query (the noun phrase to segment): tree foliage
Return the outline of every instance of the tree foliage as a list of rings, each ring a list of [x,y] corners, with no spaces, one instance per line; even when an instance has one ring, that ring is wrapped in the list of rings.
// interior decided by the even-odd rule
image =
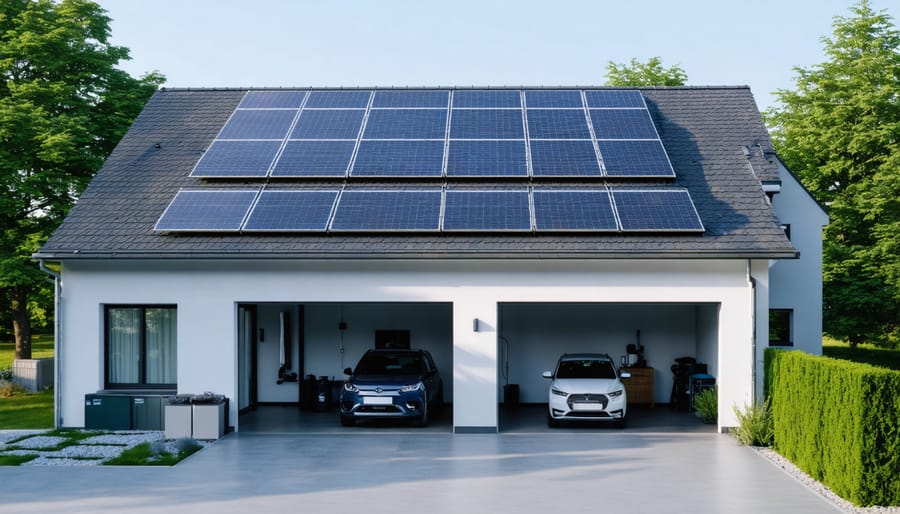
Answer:
[[[606,68],[607,72],[607,78],[606,85],[618,87],[645,86],[681,86],[685,84],[687,79],[687,73],[677,65],[669,67],[663,66],[660,57],[653,57],[645,62],[640,62],[634,57],[628,64],[609,61]]]
[[[796,89],[775,92],[780,104],[767,113],[776,147],[783,160],[817,199],[828,207],[831,222],[824,232],[824,329],[831,335],[854,344],[866,341],[884,344],[896,343],[900,322],[900,253],[900,36],[889,14],[873,11],[867,0],[862,0],[850,8],[851,17],[834,17],[832,37],[823,38],[826,61],[808,69],[796,68]]]
[[[130,57],[127,48],[110,45],[110,20],[100,6],[88,0],[4,0],[0,5],[0,187],[4,188],[0,200],[0,297],[8,301],[14,319],[18,358],[30,357],[28,297],[36,288],[45,287],[46,279],[29,257],[57,226],[163,78],[154,72],[137,80],[115,66]]]

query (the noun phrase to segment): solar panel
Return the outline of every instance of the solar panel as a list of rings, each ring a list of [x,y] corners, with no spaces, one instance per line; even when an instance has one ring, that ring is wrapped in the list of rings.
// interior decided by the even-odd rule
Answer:
[[[394,177],[398,176],[415,177],[442,177],[444,141],[365,141],[360,142],[356,157],[351,172],[351,177]]]
[[[536,110],[528,109],[527,114],[527,120],[530,139],[590,139],[591,137],[584,110],[552,110],[548,109]]]
[[[347,90],[311,91],[308,99],[305,108],[367,108],[371,95],[371,91]]]
[[[271,176],[276,177],[342,177],[346,175],[352,156],[356,141],[306,141],[289,141],[282,152],[272,171]]]
[[[375,93],[373,104],[373,108],[447,108],[449,104],[449,90],[380,90]]]
[[[257,190],[215,190],[213,191],[179,191],[173,199],[155,226],[155,230],[160,231],[238,231],[257,194]]]
[[[269,169],[281,145],[281,141],[215,141],[204,154],[190,175],[194,177],[238,177],[257,178],[266,177]]]
[[[296,114],[296,110],[236,110],[219,134],[218,139],[283,139],[288,132]]]
[[[241,108],[274,108],[297,109],[301,106],[303,100],[306,96],[306,91],[248,91],[242,100],[238,107]]]
[[[593,145],[591,141],[538,141],[532,140],[530,143],[533,177],[553,177],[568,176],[601,177],[601,169]]]
[[[618,227],[608,192],[604,190],[534,190],[534,200],[535,223],[537,231],[617,231]]]
[[[524,139],[524,130],[522,118],[522,111],[517,109],[453,109],[450,122],[451,124],[450,137],[461,139]]]
[[[289,191],[267,190],[261,193],[244,226],[244,230],[251,231],[325,231],[338,190],[324,191]]]
[[[365,113],[365,110],[304,110],[290,136],[291,139],[357,139]]]
[[[633,90],[589,90],[585,92],[585,97],[589,108],[646,108],[642,95],[639,91]]]
[[[330,230],[335,231],[435,231],[439,229],[441,202],[441,192],[437,190],[355,190],[345,189],[341,195],[331,223]]]
[[[675,173],[669,161],[666,153],[660,141],[598,141],[599,150],[602,157],[606,174],[611,177],[674,177]]]
[[[448,190],[446,194],[443,224],[443,231],[531,231],[531,221],[528,190],[523,189],[514,191],[510,190]]]
[[[658,135],[648,111],[644,109],[594,109],[589,111],[596,139],[657,139]]]
[[[526,105],[529,109],[538,108],[583,108],[580,91],[574,90],[525,90],[525,97]]]
[[[447,164],[447,177],[527,177],[527,171],[525,141],[463,141],[451,140]]]
[[[623,231],[703,231],[703,227],[690,196],[686,190],[614,190],[612,193]]]
[[[363,139],[444,139],[446,132],[447,111],[432,109],[382,109],[371,111],[368,118]]]
[[[521,108],[521,103],[520,92],[516,90],[458,90],[453,93],[453,108]]]

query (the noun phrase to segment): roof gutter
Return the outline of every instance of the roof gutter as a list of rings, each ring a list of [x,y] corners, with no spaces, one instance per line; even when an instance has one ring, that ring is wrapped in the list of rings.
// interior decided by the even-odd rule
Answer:
[[[39,269],[43,272],[50,276],[54,284],[54,427],[58,429],[62,427],[61,408],[61,365],[62,348],[61,333],[61,275],[47,267],[44,259],[39,259]]]

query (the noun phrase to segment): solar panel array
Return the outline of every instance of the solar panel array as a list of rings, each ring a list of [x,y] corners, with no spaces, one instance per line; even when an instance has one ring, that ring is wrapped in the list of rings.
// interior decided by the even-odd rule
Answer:
[[[193,177],[261,179],[269,177],[322,178],[523,178],[560,177],[629,178],[674,178],[673,170],[641,93],[633,90],[357,90],[249,91],[191,173]]]
[[[299,233],[335,233],[596,232],[601,233],[676,232],[701,233],[704,229],[688,191],[672,184],[675,174],[642,94],[638,90],[584,89],[509,89],[331,90],[248,91],[190,174],[203,180],[198,187],[179,191],[154,227],[158,232]],[[242,186],[225,184],[234,178],[246,183]]]
[[[703,232],[703,227],[687,191],[680,188],[625,189],[594,187],[572,189],[520,187],[466,188],[345,186],[338,188],[269,189],[257,188],[179,191],[157,224],[156,230],[195,232],[543,232]]]

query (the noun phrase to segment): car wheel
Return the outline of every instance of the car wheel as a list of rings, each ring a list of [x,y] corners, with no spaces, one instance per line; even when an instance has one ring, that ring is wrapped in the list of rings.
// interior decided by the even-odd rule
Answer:
[[[443,394],[443,388],[441,387],[438,391],[434,401],[435,402],[433,412],[433,416],[437,418],[442,416],[444,411]]]
[[[548,427],[552,428],[559,427],[561,422],[557,419],[553,418],[549,412],[548,410],[547,417],[547,423]]]
[[[347,427],[350,426],[355,426],[355,421],[353,417],[351,416],[341,415],[340,418],[341,426]]]
[[[623,429],[626,428],[627,424],[627,417],[623,417],[619,419],[615,422],[615,428],[619,429]]]
[[[429,422],[428,413],[428,408],[427,395],[422,403],[423,407],[423,411],[414,424],[418,427],[427,427]]]

